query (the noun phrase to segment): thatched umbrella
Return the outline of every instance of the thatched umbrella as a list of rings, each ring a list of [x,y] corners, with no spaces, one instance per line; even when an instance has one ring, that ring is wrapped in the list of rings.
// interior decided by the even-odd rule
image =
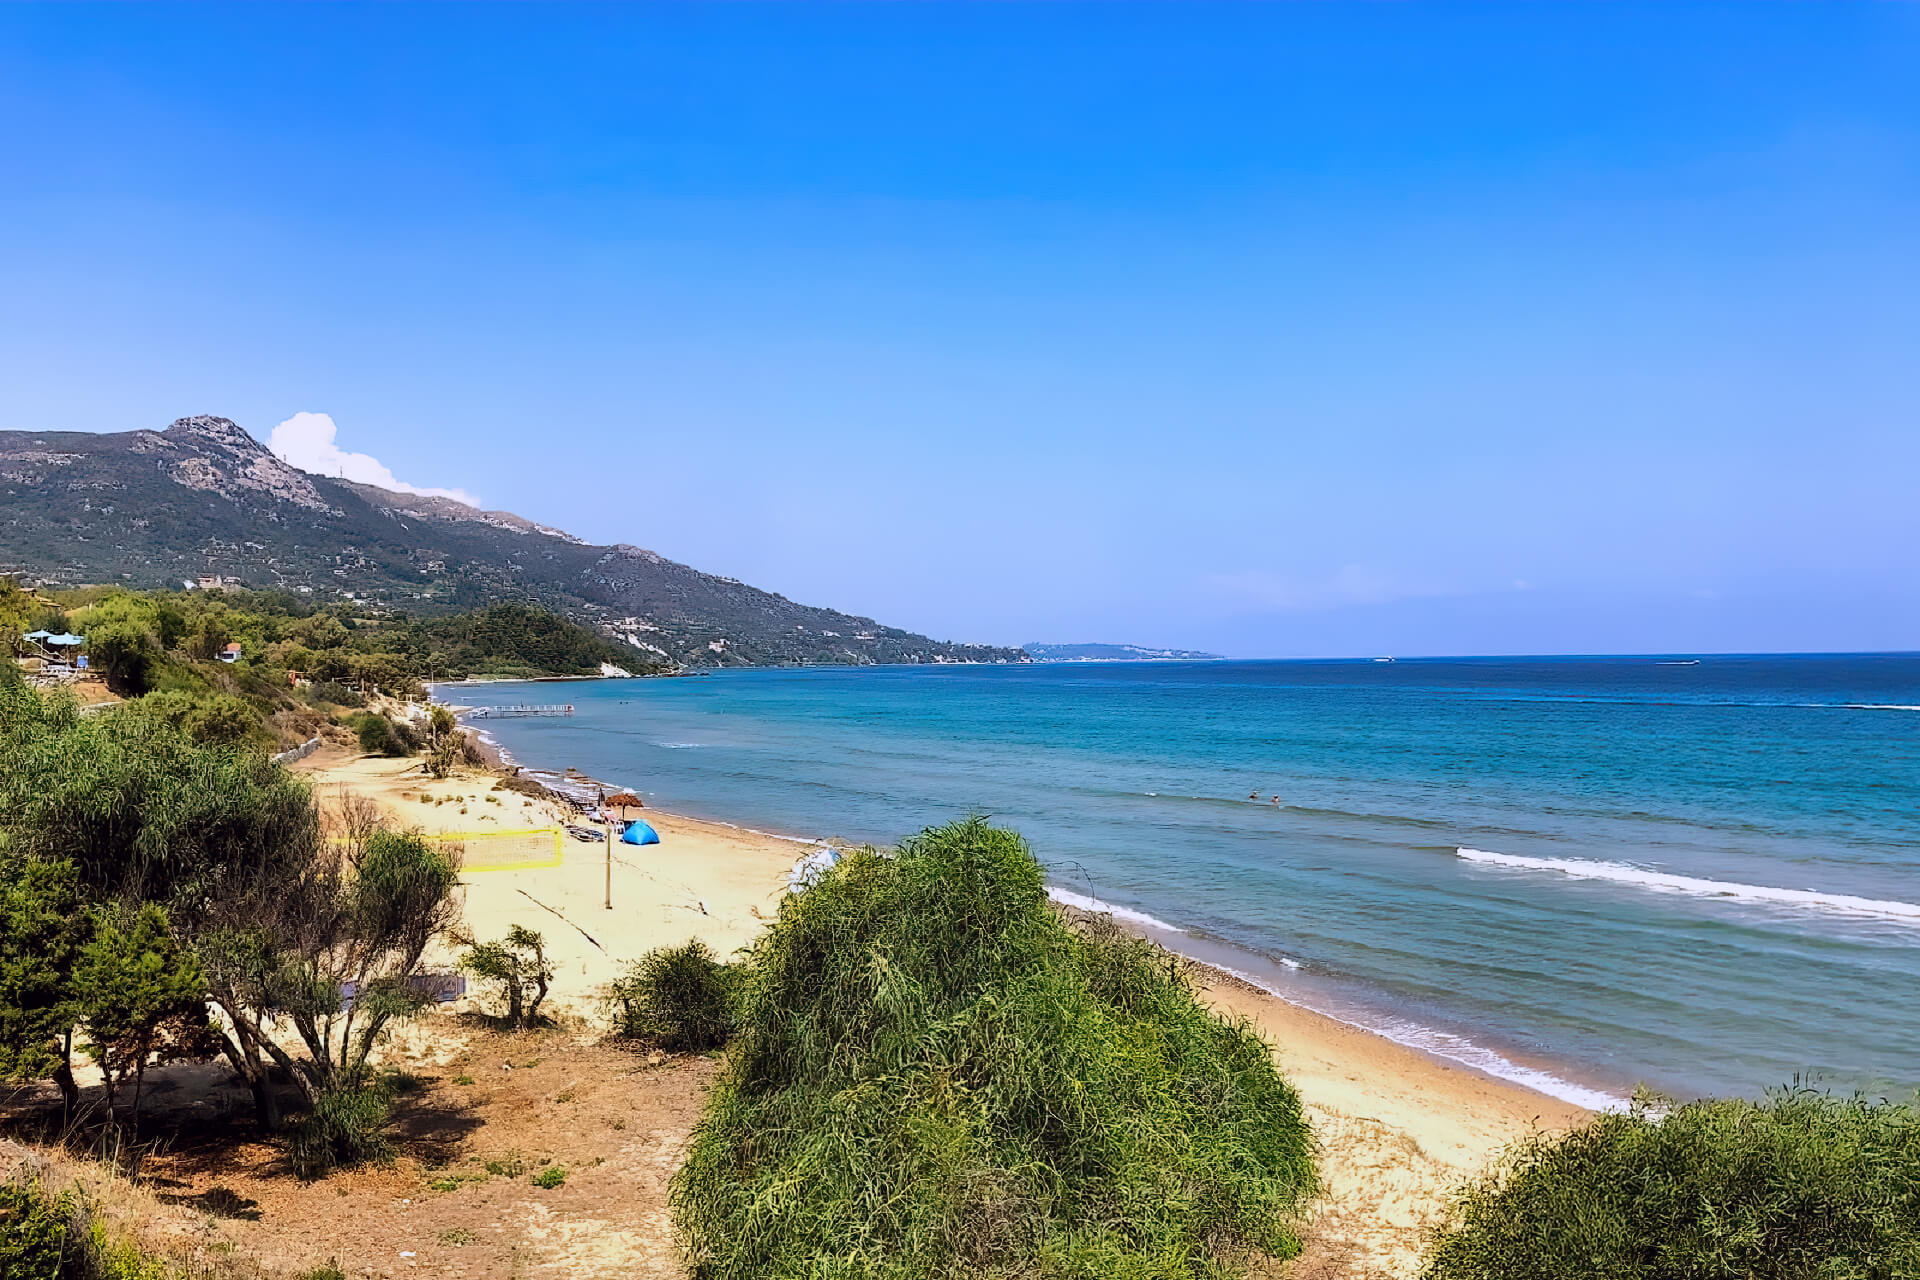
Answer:
[[[607,798],[604,803],[609,806],[620,808],[645,808],[644,803],[638,796],[629,791],[624,791]]]

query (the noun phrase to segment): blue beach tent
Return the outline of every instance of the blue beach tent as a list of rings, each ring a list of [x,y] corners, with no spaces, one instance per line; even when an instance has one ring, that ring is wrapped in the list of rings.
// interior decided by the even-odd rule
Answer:
[[[659,834],[644,820],[634,819],[626,823],[620,836],[621,842],[633,845],[661,844]]]

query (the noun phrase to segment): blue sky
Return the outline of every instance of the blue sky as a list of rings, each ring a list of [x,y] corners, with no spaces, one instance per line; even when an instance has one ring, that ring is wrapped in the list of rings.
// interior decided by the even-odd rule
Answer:
[[[790,595],[960,640],[1122,640],[1268,655],[1920,648],[1920,6],[934,6],[0,8],[0,428],[126,430],[201,411],[233,417],[263,439],[297,413],[329,415],[339,449],[371,455],[405,483],[459,490],[598,541],[626,541]]]

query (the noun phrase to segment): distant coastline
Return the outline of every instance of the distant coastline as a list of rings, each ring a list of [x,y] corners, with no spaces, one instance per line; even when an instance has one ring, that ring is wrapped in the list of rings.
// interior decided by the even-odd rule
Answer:
[[[1022,650],[1035,662],[1128,662],[1151,661],[1225,661],[1226,655],[1204,651],[1166,648],[1153,648],[1128,644],[1093,643],[1053,644],[1035,642],[1022,646]]]

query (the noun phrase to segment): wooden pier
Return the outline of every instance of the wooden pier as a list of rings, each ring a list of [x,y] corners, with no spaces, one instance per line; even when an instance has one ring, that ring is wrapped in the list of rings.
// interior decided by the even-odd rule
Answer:
[[[498,718],[516,716],[571,716],[574,712],[573,704],[519,704],[494,707],[478,707],[468,714],[470,719]]]

